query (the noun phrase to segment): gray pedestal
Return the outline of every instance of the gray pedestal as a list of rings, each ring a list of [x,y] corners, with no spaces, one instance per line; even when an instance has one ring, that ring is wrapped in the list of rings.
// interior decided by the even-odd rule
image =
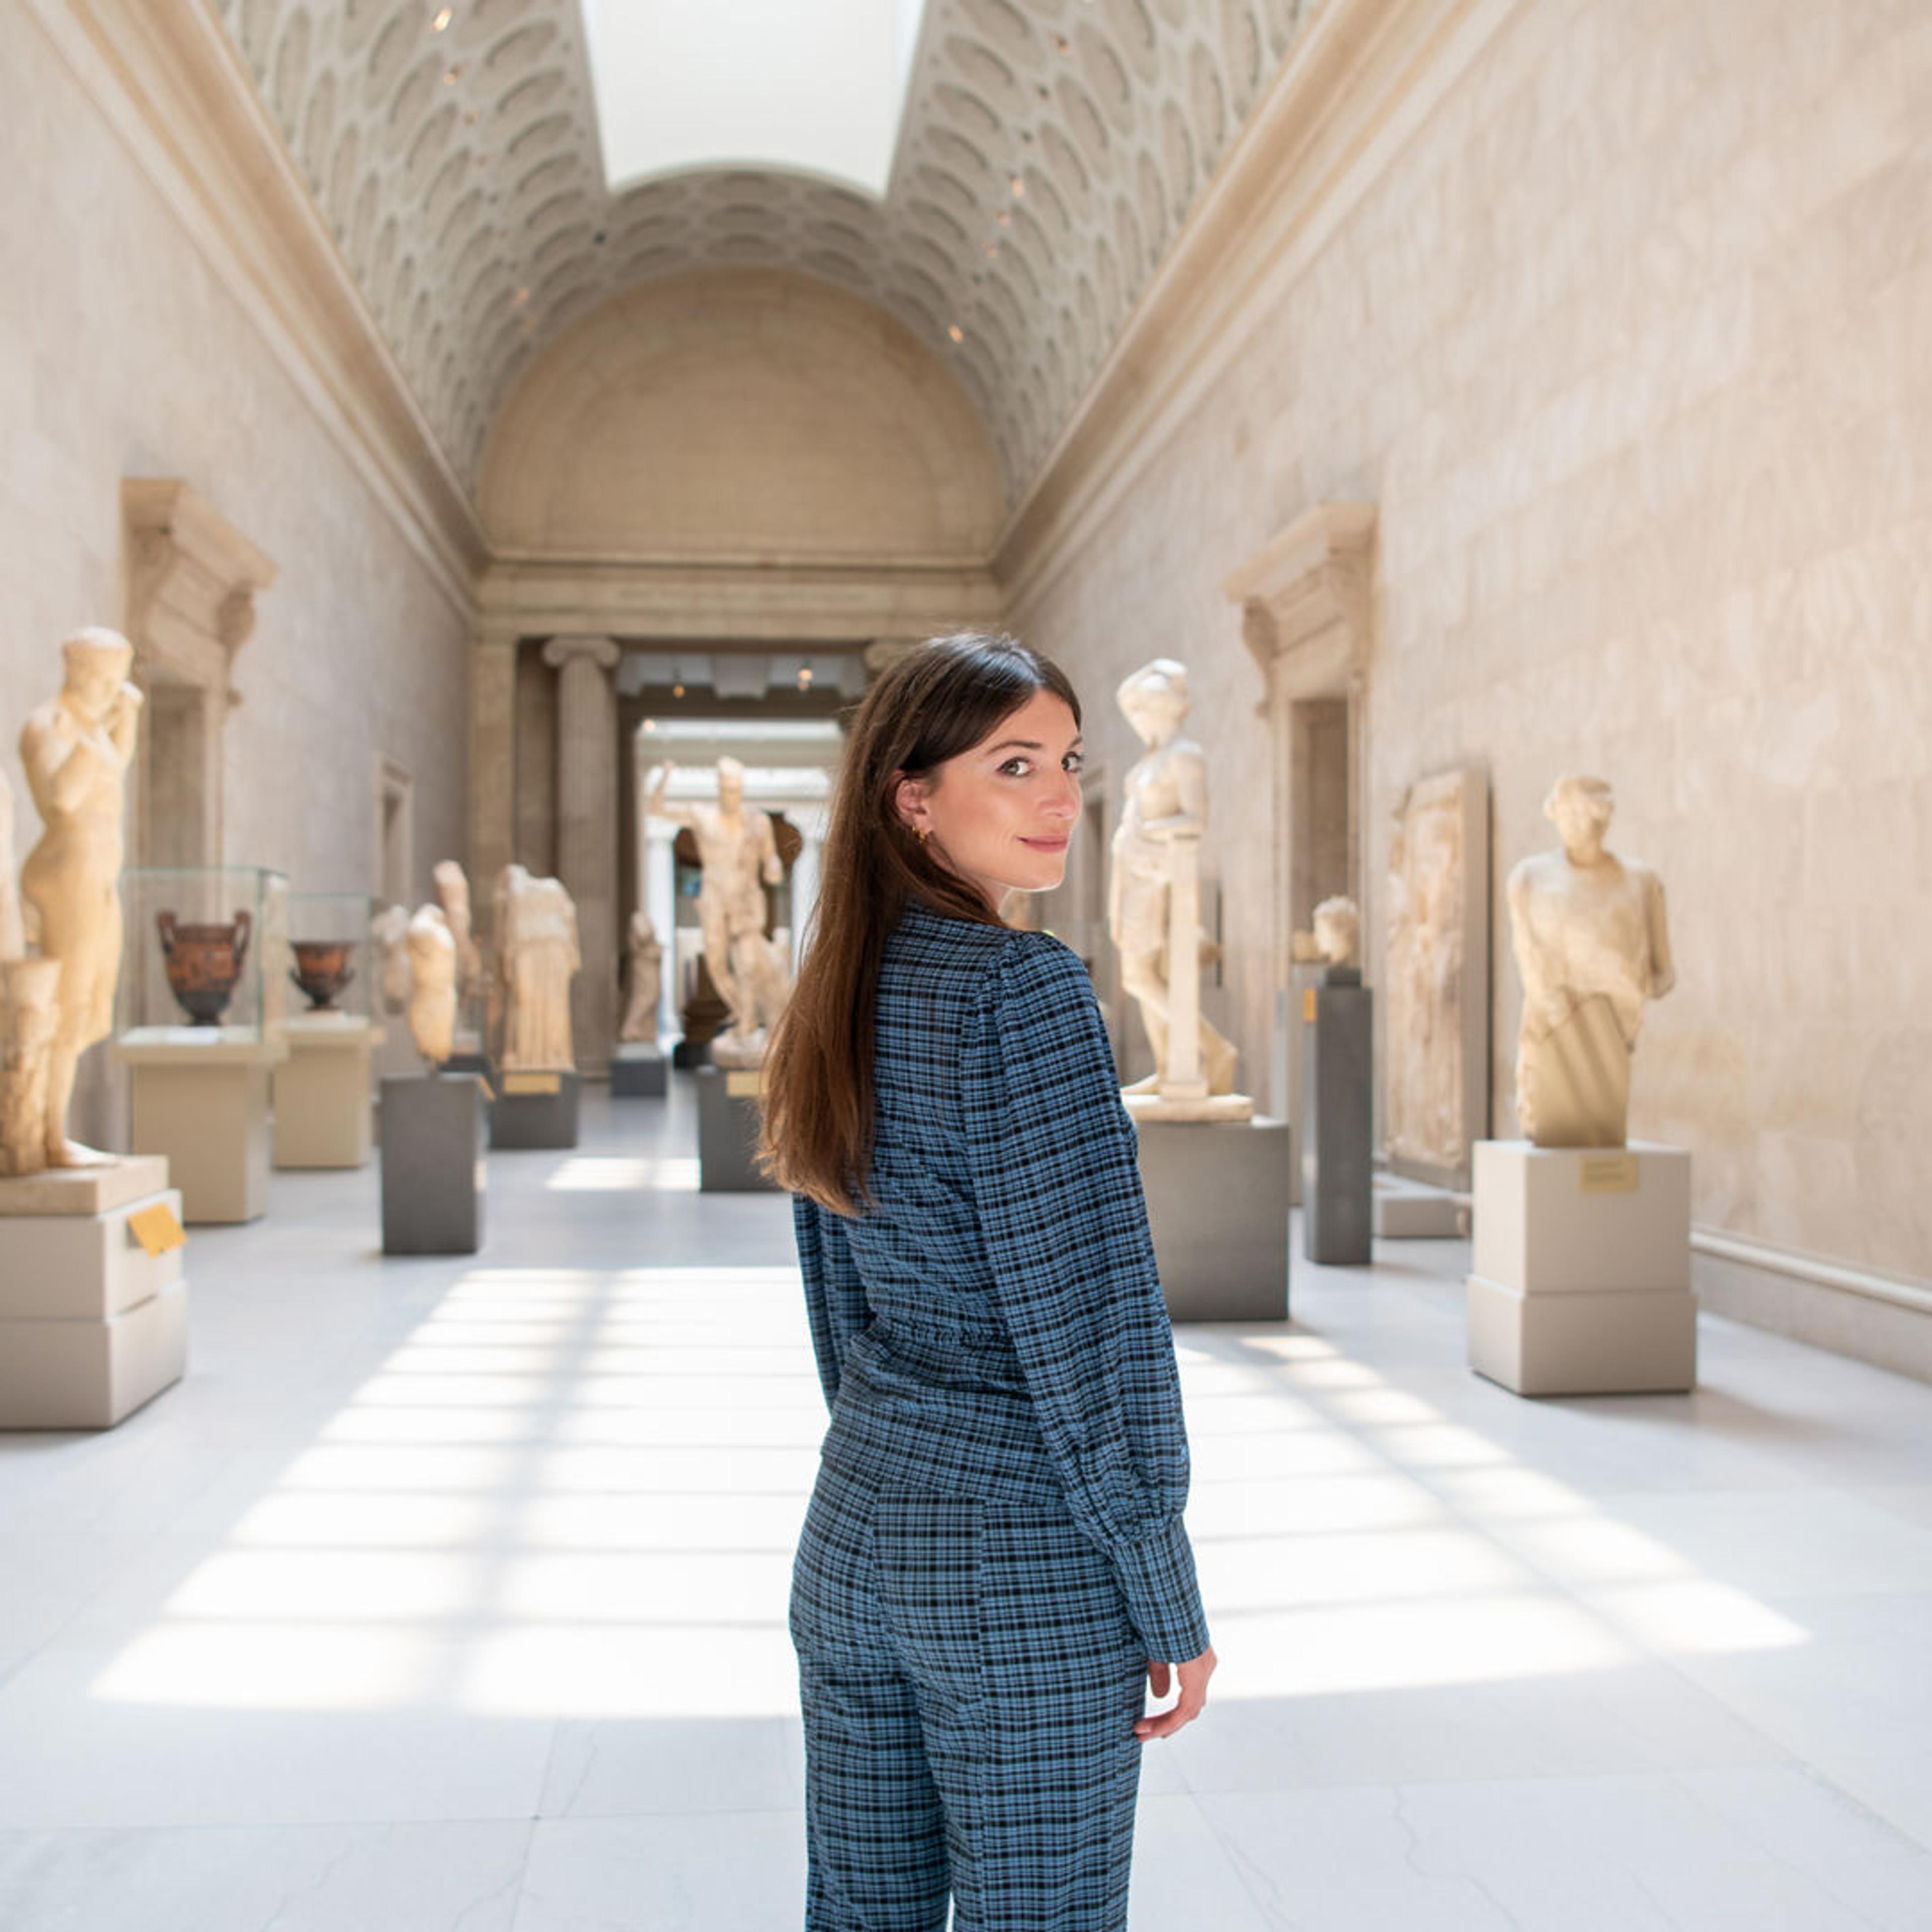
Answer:
[[[1305,1256],[1320,1264],[1365,1264],[1371,1260],[1372,1173],[1372,994],[1352,969],[1331,969],[1329,982],[1308,985],[1303,994],[1302,1193]]]
[[[696,1069],[694,1076],[698,1092],[700,1192],[768,1192],[772,1185],[755,1166],[754,1156],[760,1126],[759,1094],[764,1076],[757,1070],[725,1070],[705,1064]]]
[[[610,1093],[613,1098],[667,1097],[668,1091],[668,1062],[661,1048],[648,1043],[634,1042],[620,1045],[616,1051],[610,1071]]]
[[[1260,1118],[1236,1124],[1138,1121],[1140,1168],[1154,1246],[1168,1313],[1174,1321],[1283,1321],[1288,1312],[1290,1186],[1292,1177],[1292,1133],[1286,1121]]]
[[[482,1239],[484,1183],[483,1158],[487,1116],[482,1081],[472,1073],[445,1074],[382,1082],[381,1185],[383,1252],[387,1254],[462,1254],[477,1252]]]
[[[490,1111],[490,1144],[494,1150],[568,1150],[578,1146],[581,1076],[573,1070],[551,1072],[505,1072]]]

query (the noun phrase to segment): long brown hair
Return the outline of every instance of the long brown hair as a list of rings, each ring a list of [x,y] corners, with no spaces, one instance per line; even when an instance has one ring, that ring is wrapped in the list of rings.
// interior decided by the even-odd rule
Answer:
[[[874,1032],[880,971],[886,942],[910,901],[948,917],[997,925],[1000,919],[974,886],[926,849],[898,814],[895,796],[901,779],[920,777],[985,740],[1003,720],[1042,689],[1053,692],[1079,718],[1078,697],[1059,667],[1010,637],[964,632],[925,642],[890,666],[866,694],[853,718],[832,800],[812,931],[794,992],[767,1052],[760,1162],[777,1184],[849,1216],[868,1202],[874,1126]]]

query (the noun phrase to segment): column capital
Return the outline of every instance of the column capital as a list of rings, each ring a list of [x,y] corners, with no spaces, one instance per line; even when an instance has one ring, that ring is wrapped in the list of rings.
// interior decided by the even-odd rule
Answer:
[[[614,670],[622,657],[621,648],[610,637],[598,635],[560,635],[551,638],[544,645],[542,655],[545,664],[558,669],[571,662],[587,659],[605,672]]]

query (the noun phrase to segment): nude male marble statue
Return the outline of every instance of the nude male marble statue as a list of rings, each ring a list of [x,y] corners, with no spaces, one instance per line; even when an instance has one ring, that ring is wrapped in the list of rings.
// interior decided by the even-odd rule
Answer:
[[[1612,787],[1600,778],[1570,776],[1557,782],[1544,808],[1562,838],[1562,850],[1529,856],[1513,869],[1507,885],[1514,949],[1526,993],[1516,1064],[1517,1112],[1524,1134],[1539,1147],[1620,1148],[1626,1143],[1630,1060],[1646,1000],[1663,997],[1674,983],[1663,884],[1650,868],[1612,855],[1603,843],[1615,806]]]
[[[370,929],[380,962],[380,978],[385,1010],[392,1015],[404,1012],[409,998],[411,982],[410,958],[406,942],[412,916],[406,906],[392,904],[373,916]]]
[[[1196,880],[1199,839],[1206,826],[1206,765],[1201,746],[1180,734],[1190,706],[1185,667],[1175,660],[1158,658],[1125,679],[1116,694],[1120,710],[1148,749],[1126,775],[1124,808],[1112,839],[1108,930],[1120,955],[1124,989],[1137,1001],[1156,1058],[1156,1073],[1126,1090],[1132,1094],[1158,1092],[1172,1059],[1170,1019],[1175,970],[1198,976],[1202,958],[1199,938],[1185,959],[1170,960],[1171,894],[1184,866],[1190,886]],[[1234,1046],[1197,1012],[1199,1068],[1211,1096],[1232,1091],[1236,1055]]]
[[[446,859],[432,867],[432,880],[436,900],[444,914],[455,948],[460,1000],[466,1005],[474,1000],[480,989],[483,966],[482,952],[473,935],[471,897],[467,878],[460,862]]]
[[[4,772],[0,772],[0,961],[16,958],[23,956],[25,943],[20,899],[14,872],[14,846],[15,826],[15,814],[12,788]]]
[[[790,997],[790,985],[788,963],[765,932],[768,908],[764,886],[782,883],[784,875],[770,814],[745,802],[743,766],[728,756],[716,765],[718,795],[717,805],[670,805],[664,794],[675,766],[668,760],[657,768],[647,790],[646,812],[691,829],[698,843],[702,868],[698,910],[706,968],[730,1014],[727,1030],[712,1045],[712,1057],[722,1064],[754,1064],[761,1057],[764,1040]]]
[[[134,652],[126,638],[109,629],[88,627],[62,643],[64,684],[57,696],[28,715],[20,739],[20,753],[44,830],[21,870],[21,893],[38,915],[41,954],[61,963],[55,1031],[49,1062],[46,1119],[47,1165],[58,1168],[112,1164],[114,1159],[68,1138],[67,1122],[80,1053],[111,1032],[124,935],[118,884],[124,856],[122,828],[126,777],[136,742],[142,696],[128,680]]]

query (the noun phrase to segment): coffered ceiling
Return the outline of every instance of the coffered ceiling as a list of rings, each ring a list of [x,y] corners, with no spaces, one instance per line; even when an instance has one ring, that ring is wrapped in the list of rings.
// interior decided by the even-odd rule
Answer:
[[[491,422],[518,374],[565,324],[620,289],[690,268],[736,264],[797,269],[847,287],[896,314],[958,370],[998,449],[1012,495],[1030,482],[1216,163],[1317,0],[929,0],[891,184],[883,203],[815,179],[772,171],[704,172],[646,183],[614,198],[604,187],[578,0],[213,0],[447,456],[472,489]]]

